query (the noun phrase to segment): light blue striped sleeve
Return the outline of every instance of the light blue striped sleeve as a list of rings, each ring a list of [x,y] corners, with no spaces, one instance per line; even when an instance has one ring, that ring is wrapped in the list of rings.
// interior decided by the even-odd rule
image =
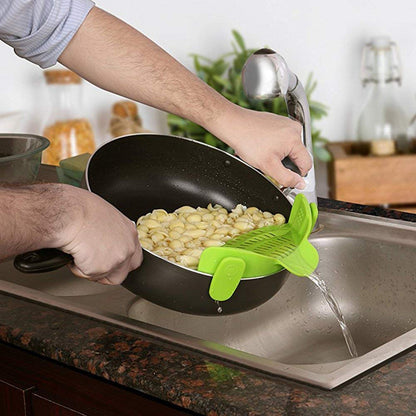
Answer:
[[[84,20],[95,3],[90,0],[0,0],[0,39],[15,49],[16,54],[44,68],[53,66]]]

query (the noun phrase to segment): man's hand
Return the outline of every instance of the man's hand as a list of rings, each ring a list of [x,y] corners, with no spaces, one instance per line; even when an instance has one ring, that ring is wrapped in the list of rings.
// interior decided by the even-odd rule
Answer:
[[[142,261],[142,253],[135,224],[108,203],[96,195],[85,190],[62,184],[37,184],[24,186],[0,186],[0,229],[1,233],[0,246],[0,260],[26,252],[46,248],[57,248],[74,256],[74,265],[70,267],[75,275],[105,284],[120,284],[129,272],[139,267]]]
[[[270,113],[250,110],[235,106],[226,106],[223,115],[215,122],[211,132],[235,149],[237,155],[251,165],[277,180],[281,185],[303,189],[305,185],[304,180],[296,173],[284,167],[281,161],[288,156],[298,167],[303,177],[312,168],[312,160],[301,140],[302,127],[299,123],[288,118]]]
[[[66,187],[66,198],[71,198],[78,203],[73,203],[67,214],[71,220],[64,229],[59,232],[56,243],[58,248],[74,257],[74,265],[70,266],[71,270],[75,275],[104,284],[121,284],[129,272],[139,267],[142,261],[142,250],[139,243],[136,225],[111,205],[93,193],[72,187]]]

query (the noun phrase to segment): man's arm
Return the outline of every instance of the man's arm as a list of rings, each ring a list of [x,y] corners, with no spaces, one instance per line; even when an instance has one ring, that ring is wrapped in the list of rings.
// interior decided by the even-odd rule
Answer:
[[[47,247],[60,249],[74,256],[75,264],[70,267],[75,275],[106,284],[118,284],[122,282],[129,271],[136,269],[141,264],[142,254],[135,225],[111,205],[96,195],[84,190],[61,184],[39,184],[17,187],[0,187],[0,261],[16,254]]]
[[[15,254],[44,247],[52,247],[60,228],[66,228],[62,222],[65,218],[64,207],[59,202],[63,197],[63,190],[59,187],[54,187],[41,185],[31,186],[8,187],[2,186],[0,190],[0,228],[1,232],[0,247],[0,261]]]
[[[94,84],[109,91],[189,119],[205,128],[235,149],[238,155],[249,163],[275,178],[283,185],[302,187],[304,182],[300,176],[283,167],[281,160],[288,155],[298,166],[303,176],[311,167],[311,158],[301,142],[301,127],[298,123],[281,116],[244,109],[231,103],[199,79],[158,46],[135,29],[113,16],[94,6],[59,58],[60,62]]]

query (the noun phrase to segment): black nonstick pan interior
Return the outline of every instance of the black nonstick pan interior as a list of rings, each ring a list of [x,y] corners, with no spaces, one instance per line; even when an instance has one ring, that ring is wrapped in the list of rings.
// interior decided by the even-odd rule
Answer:
[[[240,203],[274,213],[280,212],[288,219],[291,205],[281,192],[259,172],[237,158],[219,150],[192,140],[177,137],[152,134],[140,134],[121,137],[104,145],[93,154],[87,168],[87,184],[90,190],[104,198],[131,219],[135,221],[141,216],[157,208],[162,208],[170,212],[184,205],[205,207],[210,203],[217,203],[230,210]],[[149,252],[144,249],[144,262],[140,268],[130,273],[123,285],[133,292],[154,303],[182,312],[207,315],[216,314],[218,308],[208,294],[210,280],[209,276],[173,264]],[[263,303],[273,296],[281,287],[288,275],[286,270],[270,276],[253,279],[243,279],[231,299],[221,305],[224,314],[235,313],[251,309]]]

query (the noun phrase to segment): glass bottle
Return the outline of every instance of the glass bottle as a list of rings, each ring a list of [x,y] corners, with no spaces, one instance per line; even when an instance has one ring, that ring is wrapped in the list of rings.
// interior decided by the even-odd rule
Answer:
[[[401,82],[401,69],[397,47],[395,43],[390,41],[388,37],[375,37],[365,47],[363,51],[361,73],[363,87],[368,90],[369,97],[360,115],[358,122],[358,140],[370,142],[370,153],[374,155],[389,155],[398,152],[406,152],[410,149],[407,137],[407,118],[398,98],[398,93]]]
[[[416,113],[412,118],[410,122],[408,130],[408,134],[410,142],[410,150],[412,153],[416,153]]]
[[[45,78],[49,89],[51,110],[49,116],[44,122],[43,135],[50,140],[51,144],[43,153],[42,163],[54,165],[59,165],[59,161],[83,153],[91,153],[95,150],[94,134],[90,123],[84,114],[82,107],[81,95],[82,91],[82,80],[78,75],[67,69],[62,70],[48,70],[44,71]]]

